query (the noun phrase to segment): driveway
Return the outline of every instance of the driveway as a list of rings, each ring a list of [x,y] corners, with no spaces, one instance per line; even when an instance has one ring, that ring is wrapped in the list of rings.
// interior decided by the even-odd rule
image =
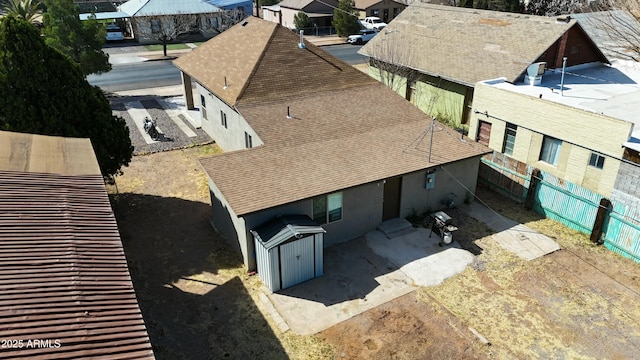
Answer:
[[[369,233],[363,237],[325,249],[324,256],[325,275],[273,294],[264,288],[277,311],[292,331],[299,335],[308,335],[317,333],[361,313],[416,290],[421,286],[437,285],[447,278],[463,271],[474,259],[474,255],[455,244],[443,247],[438,246],[439,239],[435,234],[429,239],[429,230],[420,228],[408,234],[389,239],[381,232],[377,231]]]

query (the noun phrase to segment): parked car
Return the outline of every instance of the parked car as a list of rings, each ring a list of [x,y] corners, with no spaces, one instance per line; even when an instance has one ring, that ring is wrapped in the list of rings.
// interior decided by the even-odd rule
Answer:
[[[387,26],[388,25],[384,22],[378,17],[367,17],[359,21],[366,29],[375,29],[379,31],[383,29],[383,28]]]
[[[106,41],[120,41],[124,40],[124,36],[119,26],[114,24],[110,24],[106,26],[107,33],[106,37]]]
[[[373,29],[363,29],[365,30],[360,30],[360,34],[349,35],[347,41],[348,43],[353,44],[363,44],[367,42],[373,38],[378,32],[377,30]]]

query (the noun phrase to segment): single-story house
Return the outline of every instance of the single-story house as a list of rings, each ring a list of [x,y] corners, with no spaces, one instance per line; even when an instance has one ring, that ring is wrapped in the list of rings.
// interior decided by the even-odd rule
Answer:
[[[366,17],[378,17],[387,23],[397,17],[407,6],[406,2],[391,0],[354,0],[353,4],[353,8],[358,11],[360,20]]]
[[[0,295],[2,324],[0,334],[3,341],[0,358],[9,359],[78,359],[82,358],[141,359],[155,359],[131,280],[117,225],[90,139],[67,138],[0,131],[0,278]]]
[[[124,19],[128,32],[141,44],[161,43],[160,38],[164,35],[173,41],[179,36],[196,35],[206,38],[210,38],[216,35],[230,25],[230,20],[226,14],[226,11],[204,0],[186,0],[179,2],[171,0],[130,0],[118,7],[119,12],[127,14],[128,18]]]
[[[265,20],[277,23],[290,29],[295,29],[294,17],[297,13],[302,12],[306,14],[311,20],[315,27],[321,28],[323,30],[332,27],[334,10],[338,5],[338,0],[326,0],[321,1],[315,0],[283,0],[274,6],[262,6],[263,15],[262,16]]]
[[[475,190],[480,157],[490,151],[486,146],[477,143],[438,123],[381,83],[303,39],[283,26],[257,18],[249,18],[173,62],[182,72],[188,106],[193,106],[190,83],[195,82],[201,105],[202,128],[226,151],[222,154],[199,159],[208,176],[212,208],[212,225],[239,250],[248,270],[256,270],[255,238],[251,231],[282,215],[307,216],[326,231],[322,237],[325,247],[349,240],[376,229],[381,222],[441,207],[441,201],[455,194],[461,201]]]
[[[567,58],[566,67],[594,62],[608,63],[607,59],[582,28],[577,21],[568,17],[556,18],[438,5],[415,2],[410,5],[381,32],[360,50],[361,54],[369,56],[371,74],[405,97],[425,112],[455,124],[467,123],[475,84],[480,81],[502,77],[512,83],[522,80],[529,65],[544,61],[546,69],[557,69],[563,67],[563,58]]]

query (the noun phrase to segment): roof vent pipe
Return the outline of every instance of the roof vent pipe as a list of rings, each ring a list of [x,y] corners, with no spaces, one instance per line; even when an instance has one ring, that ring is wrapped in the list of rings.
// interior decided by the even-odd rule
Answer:
[[[304,30],[300,30],[300,40],[298,46],[301,49],[305,49],[306,47],[304,43],[303,37],[304,33]]]
[[[287,106],[287,119],[291,119],[292,118],[290,114],[290,108],[291,107]]]
[[[561,79],[561,83],[560,88],[561,92],[561,96],[563,96],[564,84],[564,79],[566,67],[567,57],[563,57],[563,62]]]
[[[227,83],[227,79],[225,75],[224,77],[224,83],[223,90],[226,90],[228,87]]]

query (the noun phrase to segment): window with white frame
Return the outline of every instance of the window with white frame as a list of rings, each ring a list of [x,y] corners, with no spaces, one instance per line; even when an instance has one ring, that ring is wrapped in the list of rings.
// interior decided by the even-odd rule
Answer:
[[[206,100],[204,96],[204,95],[201,94],[200,97],[201,106],[202,118],[204,118],[206,121],[207,119],[206,104]]]
[[[313,199],[313,220],[320,224],[324,224],[342,220],[342,192],[338,192],[330,194],[318,196]]]
[[[589,162],[589,166],[591,166],[599,169],[603,169],[605,158],[605,157],[599,154],[595,153],[591,153]]]
[[[224,113],[221,109],[220,113],[221,117],[221,125],[227,128],[227,118],[226,113]]]
[[[506,124],[505,137],[504,142],[503,153],[507,155],[513,155],[516,137],[517,127],[516,125],[509,123]]]
[[[549,136],[544,136],[541,153],[540,156],[540,160],[548,163],[553,165],[557,165],[562,142],[563,141]]]

